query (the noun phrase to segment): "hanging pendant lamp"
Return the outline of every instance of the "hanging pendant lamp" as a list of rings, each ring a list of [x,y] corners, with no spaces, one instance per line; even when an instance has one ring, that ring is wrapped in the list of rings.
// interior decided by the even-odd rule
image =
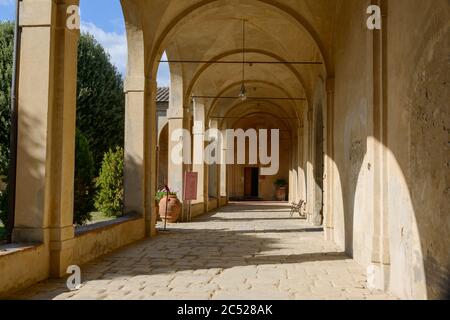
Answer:
[[[244,18],[243,23],[243,27],[242,38],[243,42],[242,53],[242,84],[238,97],[243,101],[247,100],[247,91],[245,85],[245,24],[246,22]]]
[[[238,96],[207,96],[203,95],[197,96],[192,96],[192,98],[213,99],[231,99],[233,100],[238,99],[243,102],[249,100],[280,100],[301,101],[305,101],[307,98],[299,97],[258,97],[248,96],[248,92],[245,85],[245,66],[246,62],[245,58],[246,58],[245,52],[246,40],[246,21],[247,20],[243,19],[242,30],[242,82],[240,90]],[[238,60],[232,63],[240,63]],[[271,63],[270,61],[266,63]]]

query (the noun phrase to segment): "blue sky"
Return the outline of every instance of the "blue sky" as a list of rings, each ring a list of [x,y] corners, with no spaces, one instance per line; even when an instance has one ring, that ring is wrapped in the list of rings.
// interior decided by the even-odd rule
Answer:
[[[81,26],[82,31],[89,32],[105,47],[106,51],[110,54],[112,63],[116,65],[120,72],[124,74],[126,69],[127,57],[127,51],[125,31],[123,16],[119,0],[80,0]],[[15,16],[15,0],[0,0],[0,20],[13,20]],[[161,64],[158,74],[158,86],[169,86],[169,72],[167,64]]]

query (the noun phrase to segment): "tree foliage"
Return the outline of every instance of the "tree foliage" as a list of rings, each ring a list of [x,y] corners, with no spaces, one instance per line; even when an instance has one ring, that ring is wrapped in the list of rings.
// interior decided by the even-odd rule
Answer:
[[[14,28],[14,24],[10,22],[0,22],[0,177],[6,178],[8,173],[9,161],[10,128],[11,86],[12,79],[13,57]],[[0,220],[5,226],[7,223],[7,204],[8,196],[6,190],[4,191],[0,191]]]
[[[95,199],[95,208],[100,212],[110,217],[115,217],[123,215],[123,198],[124,194],[123,183],[124,157],[124,151],[122,147],[117,147],[115,151],[111,150],[105,154],[99,176],[96,182],[97,193]]]
[[[80,224],[89,219],[90,213],[94,207],[94,179],[100,168],[104,156],[109,150],[123,145],[124,135],[124,98],[122,77],[114,65],[110,62],[110,58],[102,46],[90,34],[82,34],[78,46],[77,110],[76,160],[75,181],[75,197],[74,222]],[[14,24],[10,22],[0,22],[0,176],[6,176],[8,172],[9,158],[11,87],[13,58]],[[0,218],[5,225],[7,216],[6,209],[7,197],[4,191],[0,196]]]
[[[78,50],[77,116],[77,126],[86,137],[93,153],[94,163],[96,170],[98,171],[104,155],[109,149],[113,149],[118,146],[123,146],[124,136],[124,104],[123,81],[120,74],[114,65],[110,62],[110,58],[101,45],[90,34],[82,34],[80,38]]]
[[[94,205],[95,185],[94,181],[95,177],[95,172],[93,156],[90,150],[88,141],[81,131],[77,129],[76,136],[76,149],[74,189],[74,223],[80,225],[91,219],[91,213],[94,209]]]
[[[8,193],[5,189],[5,191],[0,191],[0,221],[3,225],[7,226],[8,210],[7,212],[8,206]]]
[[[7,175],[9,160],[10,125],[11,87],[12,78],[13,58],[14,26],[14,24],[10,22],[0,22],[0,175]]]

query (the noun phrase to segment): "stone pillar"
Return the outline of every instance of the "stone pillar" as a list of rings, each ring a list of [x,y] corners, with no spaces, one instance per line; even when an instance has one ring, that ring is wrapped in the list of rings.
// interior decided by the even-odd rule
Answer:
[[[298,187],[299,199],[297,200],[302,200],[306,201],[306,179],[304,161],[304,147],[305,143],[304,141],[305,139],[303,127],[303,123],[302,122],[300,126],[298,129],[298,144],[297,142],[298,148],[297,150],[298,154]]]
[[[156,121],[155,117],[156,109],[156,82],[153,76],[145,76],[151,74],[152,66],[145,63],[145,41],[143,33],[143,28],[140,22],[128,16],[129,12],[124,12],[126,21],[128,56],[126,80],[124,84],[125,100],[125,121],[124,158],[124,213],[137,213],[143,218],[142,236],[151,236],[156,234],[156,218],[152,213],[155,205],[154,200],[156,185]]]
[[[221,191],[220,193],[221,187],[221,171],[220,164],[218,163],[215,165],[216,169],[216,174],[217,180],[216,189],[217,205],[218,209],[221,205],[221,195],[220,197]],[[220,155],[220,144],[217,152],[219,153],[219,157]]]
[[[168,130],[169,128],[168,136],[169,140],[168,141],[169,148],[168,159],[168,185],[171,190],[178,192],[179,199],[182,195],[183,187],[183,180],[184,166],[182,162],[178,162],[179,159],[174,159],[174,153],[177,146],[181,143],[183,144],[183,148],[181,156],[184,158],[186,149],[190,147],[186,140],[186,137],[180,136],[175,136],[175,131],[181,132],[184,128],[183,109],[172,109],[168,108]]]
[[[333,181],[334,173],[334,144],[333,140],[334,124],[334,91],[335,85],[334,78],[329,78],[326,83],[327,99],[327,103],[326,112],[324,112],[324,123],[326,134],[325,145],[324,143],[325,151],[325,164],[324,187],[324,216],[325,240],[334,241],[334,230],[333,207],[333,187],[334,179]]]
[[[172,64],[170,70],[170,77],[171,83],[170,88],[169,107],[167,111],[168,127],[168,177],[167,185],[171,190],[176,192],[180,201],[182,201],[184,184],[184,172],[191,169],[192,157],[192,139],[191,132],[192,126],[190,123],[190,104],[186,109],[185,106],[184,93],[183,69],[181,64]],[[188,207],[183,203],[181,216],[180,220],[184,220]],[[172,54],[176,54],[176,52],[169,52]]]
[[[145,99],[145,77],[127,77],[125,84],[125,117],[124,166],[124,214],[134,213],[144,215],[144,157],[145,139],[144,135],[145,111],[144,103]]]
[[[220,184],[219,180],[220,172],[217,163],[208,165],[208,203],[209,201],[209,195],[212,195],[216,197],[217,207],[220,205],[219,200],[219,190]],[[217,119],[209,120],[209,128],[211,133],[211,130],[215,130],[214,135],[215,143],[219,144],[220,148],[220,137],[216,134],[218,129],[218,123]],[[220,152],[220,150],[216,149],[216,152]],[[216,154],[216,158],[220,155]],[[212,144],[212,141],[208,142]]]
[[[157,84],[155,79],[147,79],[145,87],[144,118],[144,175],[143,179],[144,187],[144,207],[145,229],[146,236],[153,237],[157,235],[156,224],[157,224],[156,209],[156,205],[154,199],[157,189],[158,180],[157,167],[157,162],[158,152],[157,148],[158,128],[157,120],[155,116],[156,112],[156,106]]]
[[[304,147],[305,149],[305,159],[306,181],[306,198],[307,203],[306,207],[308,222],[313,223],[314,208],[315,198],[315,187],[314,166],[313,168],[314,161],[313,157],[314,153],[314,136],[313,115],[313,111],[311,108],[307,113],[305,120],[305,131],[306,135],[305,140],[307,142]]]
[[[294,136],[292,142],[292,147],[290,151],[291,155],[291,165],[289,177],[290,177],[289,186],[289,201],[292,202],[297,202],[298,200],[298,167],[297,146],[297,138],[298,137]]]
[[[219,170],[220,170],[220,202],[222,198],[225,198],[225,203],[228,203],[227,181],[227,159],[226,161],[228,149],[227,140],[227,136],[224,130],[221,135],[221,143],[220,166]]]
[[[68,30],[66,23],[68,5],[77,5],[78,1],[22,0],[20,10],[20,25],[22,29],[21,37],[18,110],[18,140],[16,202],[15,221],[13,236],[13,242],[40,242],[49,247],[49,272],[51,277],[59,277],[66,273],[66,268],[72,263],[74,230],[73,223],[73,199],[74,177],[76,106],[77,45],[79,37],[79,30]]]
[[[371,52],[373,62],[368,72],[372,72],[373,87],[372,106],[372,112],[369,116],[370,123],[373,123],[372,130],[367,142],[369,163],[367,167],[369,179],[367,186],[368,210],[372,210],[372,239],[371,262],[367,270],[367,277],[368,287],[374,289],[387,290],[389,282],[390,262],[389,231],[389,221],[387,205],[388,197],[388,176],[387,161],[388,157],[387,140],[387,95],[386,91],[387,85],[387,76],[385,71],[387,67],[387,62],[386,58],[387,50],[387,32],[388,24],[384,22],[382,30],[373,30],[369,35],[372,46],[368,48]],[[387,17],[387,1],[381,0],[373,0],[372,3],[379,6],[382,10],[382,17]]]
[[[207,203],[208,195],[206,185],[207,187],[207,182],[205,181],[206,171],[205,159],[204,155],[205,139],[205,112],[204,103],[196,100],[195,99],[193,109],[194,116],[193,137],[193,171],[198,173],[197,200],[195,203],[204,203],[204,210],[206,213],[207,207]]]

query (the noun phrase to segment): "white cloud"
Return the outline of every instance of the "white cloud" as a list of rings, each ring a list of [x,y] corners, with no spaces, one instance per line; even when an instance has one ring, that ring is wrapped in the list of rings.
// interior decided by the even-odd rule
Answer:
[[[102,29],[98,27],[93,23],[89,22],[85,22],[81,21],[81,31],[86,32],[94,36],[95,39],[104,47],[106,51],[111,57],[111,61],[118,69],[123,75],[125,74],[127,62],[127,40],[125,34],[120,34],[113,32],[107,32]]]
[[[111,57],[111,61],[123,75],[125,75],[127,62],[127,41],[125,33],[121,34],[114,32],[108,32],[95,25],[94,23],[81,21],[81,31],[86,32],[94,36],[95,39],[104,47],[106,51]],[[157,82],[159,86],[170,86],[170,73],[168,63],[161,63],[158,71]],[[161,59],[163,60],[167,60],[166,52]],[[0,0],[1,2],[6,0]]]

